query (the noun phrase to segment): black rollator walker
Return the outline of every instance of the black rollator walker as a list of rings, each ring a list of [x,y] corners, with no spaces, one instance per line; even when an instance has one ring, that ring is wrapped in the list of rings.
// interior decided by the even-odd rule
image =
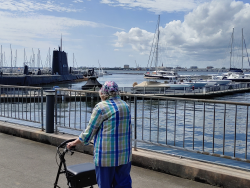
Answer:
[[[93,188],[93,185],[97,184],[96,180],[95,167],[93,163],[85,163],[68,166],[66,166],[65,153],[70,152],[72,156],[75,153],[67,148],[67,143],[68,143],[75,140],[76,139],[72,139],[62,142],[57,148],[57,154],[59,155],[60,161],[59,167],[54,185],[54,188],[61,188],[57,185],[58,183],[59,175],[62,174],[66,174],[67,184],[70,188],[81,188],[90,186],[90,188]],[[60,148],[64,148],[63,151],[60,151]]]

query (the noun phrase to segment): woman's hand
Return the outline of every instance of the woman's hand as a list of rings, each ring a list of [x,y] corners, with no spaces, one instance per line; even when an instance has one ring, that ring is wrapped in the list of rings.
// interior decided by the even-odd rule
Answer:
[[[73,142],[69,142],[67,145],[67,149],[69,149],[74,146],[75,146],[75,142],[74,144],[75,141],[71,141]]]
[[[75,146],[80,143],[82,142],[78,139],[80,138],[77,138],[77,139],[73,141],[68,143],[67,145],[67,149],[69,149],[74,146]]]

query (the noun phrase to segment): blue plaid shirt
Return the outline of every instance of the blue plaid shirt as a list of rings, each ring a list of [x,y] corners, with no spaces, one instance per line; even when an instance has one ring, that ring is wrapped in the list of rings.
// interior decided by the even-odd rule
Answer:
[[[94,162],[96,166],[107,167],[117,166],[129,163],[132,158],[132,136],[131,117],[129,107],[125,101],[121,100],[120,96],[115,97],[111,97],[107,100],[98,103],[94,108],[88,125],[85,131],[79,135],[79,139],[87,146],[94,136]]]

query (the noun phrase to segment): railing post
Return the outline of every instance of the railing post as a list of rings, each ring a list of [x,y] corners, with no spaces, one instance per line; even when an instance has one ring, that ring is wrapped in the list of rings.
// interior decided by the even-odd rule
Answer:
[[[58,91],[55,87],[55,106],[54,104],[55,108],[54,106],[55,120],[55,129],[56,135],[58,133],[57,128],[57,104],[58,96],[57,95]]]
[[[176,143],[175,144],[176,138],[176,129],[177,115],[177,100],[175,100],[175,112],[174,119],[175,117],[174,124],[174,147]]]
[[[43,112],[43,88],[41,88],[41,123],[42,131],[44,131],[44,125]]]
[[[47,90],[46,92],[50,93],[46,95],[46,133],[54,133],[54,110],[55,94],[55,90]]]
[[[2,93],[1,90],[2,92],[2,87],[0,85],[0,100],[1,110],[1,114],[0,114],[2,117],[2,98],[1,97]]]
[[[245,159],[247,159],[247,154],[248,140],[248,114],[249,108],[247,105],[247,110],[246,123],[246,137],[245,141],[246,139],[245,148]]]
[[[134,151],[138,150],[137,149],[137,98],[138,97],[134,96]]]

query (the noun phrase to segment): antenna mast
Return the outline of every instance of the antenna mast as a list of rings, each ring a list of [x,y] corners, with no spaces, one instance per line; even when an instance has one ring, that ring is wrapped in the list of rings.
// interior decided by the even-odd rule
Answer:
[[[62,50],[62,33],[61,35],[61,52]]]

